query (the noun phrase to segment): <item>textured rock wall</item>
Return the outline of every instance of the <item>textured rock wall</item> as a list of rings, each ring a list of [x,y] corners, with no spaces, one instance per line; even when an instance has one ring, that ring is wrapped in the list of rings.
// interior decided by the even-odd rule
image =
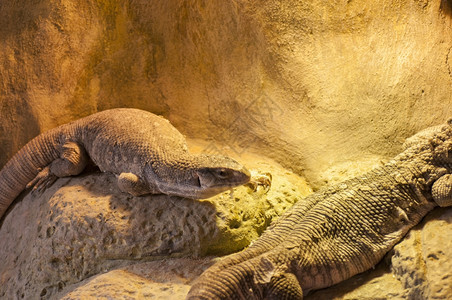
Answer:
[[[347,173],[345,160],[361,160],[363,166],[398,152],[402,140],[419,129],[441,122],[452,115],[451,71],[452,47],[451,2],[445,0],[325,1],[213,1],[191,0],[148,1],[142,0],[67,1],[57,0],[18,1],[4,0],[0,7],[0,167],[23,144],[38,133],[60,124],[103,109],[121,106],[144,108],[169,117],[178,128],[188,135],[201,138],[212,138],[228,144],[234,149],[240,146],[272,156],[284,165],[304,173],[315,185],[330,180],[330,173]]]

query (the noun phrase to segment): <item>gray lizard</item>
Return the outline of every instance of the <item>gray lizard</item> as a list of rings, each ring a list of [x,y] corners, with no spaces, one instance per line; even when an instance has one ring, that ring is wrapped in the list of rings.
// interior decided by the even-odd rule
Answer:
[[[136,196],[147,194],[166,194],[196,199],[207,198],[236,186],[246,183],[250,180],[250,173],[246,168],[234,160],[225,156],[203,154],[195,155],[189,153],[184,136],[164,118],[142,110],[122,108],[103,111],[50,130],[38,136],[25,145],[17,154],[10,159],[0,172],[0,217],[4,214],[8,207],[25,188],[33,187],[33,190],[42,190],[50,185],[59,177],[71,176],[81,173],[90,159],[104,172],[110,172],[118,176],[118,185],[121,190]]]
[[[264,232],[262,236],[244,251],[229,256],[219,261],[203,273],[190,289],[187,299],[300,299],[310,291],[330,286],[371,268],[416,224],[431,210],[437,206],[452,206],[452,120],[445,124],[425,130],[407,140],[404,151],[389,162],[364,175],[324,189],[311,195],[297,203]]]

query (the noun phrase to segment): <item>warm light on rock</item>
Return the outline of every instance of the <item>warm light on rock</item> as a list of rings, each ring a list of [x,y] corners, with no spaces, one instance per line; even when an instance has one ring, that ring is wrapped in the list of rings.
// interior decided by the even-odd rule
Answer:
[[[197,266],[197,256],[228,254],[242,249],[259,236],[269,223],[313,190],[362,174],[401,152],[406,138],[424,128],[441,123],[452,117],[452,0],[314,1],[289,0],[285,1],[121,0],[22,1],[0,0],[0,169],[27,142],[42,132],[99,111],[119,107],[139,108],[166,117],[186,137],[202,140],[189,145],[199,152],[228,153],[256,174],[256,182],[202,201],[163,196],[135,197],[119,192],[114,176],[94,173],[59,180],[40,197],[23,194],[0,224],[0,297],[23,299],[61,297],[74,298],[127,295],[136,298],[168,295],[169,290],[184,298],[193,280],[212,263],[205,257]],[[314,292],[304,299],[404,298],[442,298],[451,294],[450,267],[452,243],[450,207],[436,211],[412,231],[376,268],[327,289]],[[450,181],[434,186],[435,198],[449,200],[451,192]],[[263,184],[269,182],[272,187],[266,191]],[[161,265],[149,260],[164,259]],[[172,269],[165,278],[165,268]]]

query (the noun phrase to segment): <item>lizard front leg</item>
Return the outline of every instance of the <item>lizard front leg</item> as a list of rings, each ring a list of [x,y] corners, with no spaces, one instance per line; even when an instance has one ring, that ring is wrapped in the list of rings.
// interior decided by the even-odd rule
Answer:
[[[41,170],[34,179],[27,184],[27,188],[33,187],[33,192],[40,192],[54,183],[57,178],[71,176],[80,174],[85,167],[88,161],[88,156],[84,148],[80,145],[74,142],[67,142],[61,146],[61,155]]]
[[[136,175],[132,173],[121,173],[118,177],[118,187],[119,187],[121,191],[128,193],[134,196],[139,196],[152,193],[157,193],[153,191],[152,191],[146,182]]]

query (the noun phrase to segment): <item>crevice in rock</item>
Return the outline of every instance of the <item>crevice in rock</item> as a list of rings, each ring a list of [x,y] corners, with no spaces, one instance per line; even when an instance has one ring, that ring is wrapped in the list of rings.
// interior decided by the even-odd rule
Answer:
[[[452,46],[451,49],[450,47],[446,56],[446,63],[448,70],[449,75],[451,78],[452,80],[452,68],[450,62],[450,61],[452,57]]]

